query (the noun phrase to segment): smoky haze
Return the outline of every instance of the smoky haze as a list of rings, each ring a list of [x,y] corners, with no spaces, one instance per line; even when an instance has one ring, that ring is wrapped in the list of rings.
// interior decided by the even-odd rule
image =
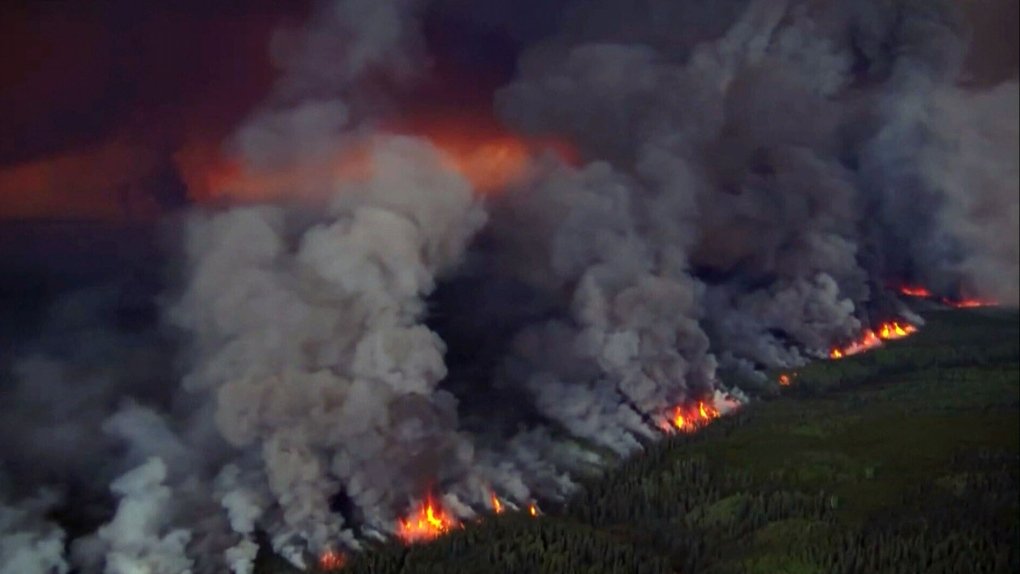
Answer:
[[[583,477],[661,437],[672,408],[700,402],[727,413],[768,386],[764,370],[802,365],[891,316],[921,323],[897,297],[896,286],[922,284],[940,296],[1018,304],[1018,94],[1015,26],[1006,34],[988,13],[1015,15],[1015,5],[919,1],[523,2],[333,0],[316,3],[294,23],[265,36],[274,78],[212,143],[184,138],[168,168],[186,192],[144,218],[158,233],[135,275],[112,272],[107,282],[68,280],[49,306],[4,331],[0,458],[0,574],[250,572],[261,540],[300,568],[327,550],[358,551],[366,540],[395,536],[398,520],[429,494],[461,520],[486,511],[493,492],[513,506],[563,500]],[[111,172],[126,164],[116,146],[99,154]],[[479,184],[477,167],[506,176]],[[124,172],[131,184],[154,180]]]

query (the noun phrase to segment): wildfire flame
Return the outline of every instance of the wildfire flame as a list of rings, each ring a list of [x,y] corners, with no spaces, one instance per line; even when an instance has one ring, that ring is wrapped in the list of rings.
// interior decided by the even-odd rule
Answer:
[[[918,331],[917,327],[909,323],[898,321],[883,322],[876,330],[865,329],[859,338],[842,347],[835,347],[831,349],[829,355],[830,359],[839,359],[867,351],[882,345],[882,341],[901,339]]]
[[[900,293],[906,296],[924,298],[932,297],[933,295],[927,288],[920,286],[905,285],[899,288]]]
[[[529,516],[536,517],[539,515],[540,511],[535,503],[530,503],[528,507]]]
[[[461,524],[428,496],[412,516],[398,520],[397,531],[398,537],[407,544],[432,540],[446,533],[452,529],[460,526]]]
[[[319,558],[318,565],[320,570],[327,571],[332,571],[339,570],[345,566],[347,558],[344,553],[332,550],[326,550]]]
[[[955,308],[974,308],[990,306],[994,306],[998,304],[996,301],[973,298],[954,299],[947,297],[937,297],[929,290],[922,286],[902,286],[897,289],[903,295],[917,298],[936,299],[944,305]]]
[[[490,493],[490,500],[495,514],[500,514],[504,511],[504,507],[502,503],[496,495],[495,493]]]
[[[917,328],[912,324],[895,321],[891,321],[882,324],[879,328],[878,333],[878,337],[883,340],[892,340],[904,338],[916,332]]]
[[[781,386],[788,386],[792,383],[792,379],[791,375],[784,373],[779,375],[778,381]]]
[[[703,401],[700,401],[695,404],[674,407],[668,423],[663,425],[663,430],[669,432],[676,432],[676,431],[688,433],[693,432],[705,426],[720,416],[719,411],[713,406],[708,404]]]

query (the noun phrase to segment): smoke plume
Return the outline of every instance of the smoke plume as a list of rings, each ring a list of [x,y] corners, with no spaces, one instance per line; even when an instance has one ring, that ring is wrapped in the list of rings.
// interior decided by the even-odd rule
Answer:
[[[520,143],[552,137],[570,144],[576,158],[545,148],[529,149],[522,170],[496,190],[481,190],[431,138],[392,127],[409,95],[430,81],[429,21],[443,14],[492,25],[491,16],[455,2],[336,0],[317,3],[305,27],[281,32],[270,47],[280,73],[276,87],[223,144],[231,175],[213,195],[221,201],[190,207],[167,223],[177,241],[158,300],[158,319],[140,328],[115,323],[119,286],[68,295],[36,339],[10,360],[0,421],[7,438],[0,455],[9,480],[0,493],[0,572],[251,572],[261,539],[300,568],[327,550],[358,551],[365,540],[395,536],[398,520],[429,495],[461,520],[486,511],[492,492],[512,506],[563,499],[587,475],[661,437],[674,408],[701,403],[723,413],[752,398],[768,369],[801,365],[888,316],[913,317],[889,286],[920,283],[940,294],[1018,303],[1018,86],[1015,76],[994,85],[966,85],[967,20],[953,2],[814,2],[807,0],[698,3],[661,0],[549,3],[554,28],[536,38],[506,13],[498,25],[523,42],[513,77],[491,96],[493,112]]]

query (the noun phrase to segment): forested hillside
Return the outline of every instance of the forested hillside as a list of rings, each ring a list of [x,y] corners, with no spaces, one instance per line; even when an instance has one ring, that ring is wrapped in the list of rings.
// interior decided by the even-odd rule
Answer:
[[[675,436],[624,462],[587,486],[565,506],[534,519],[523,512],[489,516],[425,545],[384,544],[349,559],[344,573],[537,573],[560,574],[645,573],[768,574],[1017,572],[1020,568],[1018,513],[1018,475],[1020,471],[1020,337],[1017,313],[992,309],[927,312],[928,323],[917,335],[845,360],[818,362],[790,375],[793,383],[692,435]],[[290,570],[268,556],[258,567],[263,574]]]

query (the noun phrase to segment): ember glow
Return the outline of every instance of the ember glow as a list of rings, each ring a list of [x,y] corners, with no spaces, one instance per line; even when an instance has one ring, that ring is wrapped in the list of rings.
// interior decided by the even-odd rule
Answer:
[[[790,386],[792,379],[791,375],[784,373],[779,375],[778,381],[781,386]]]
[[[829,354],[829,359],[839,359],[861,353],[881,346],[883,341],[901,339],[918,331],[917,326],[901,321],[889,321],[881,324],[875,330],[865,329],[859,338],[842,347],[833,347]]]
[[[539,515],[540,511],[535,503],[531,503],[528,507],[529,516],[536,517]]]
[[[705,426],[720,416],[719,411],[714,407],[702,401],[695,404],[675,407],[670,417],[668,424],[663,425],[663,430],[670,432],[680,432],[689,433],[694,432]]]
[[[327,572],[339,570],[346,564],[346,555],[339,551],[329,550],[321,554],[318,563],[319,569]]]
[[[947,305],[956,308],[977,308],[997,305],[997,302],[988,300],[973,299],[951,300],[943,297],[942,302]]]
[[[398,520],[397,536],[404,542],[408,544],[432,540],[459,526],[459,522],[428,496],[412,516]]]

